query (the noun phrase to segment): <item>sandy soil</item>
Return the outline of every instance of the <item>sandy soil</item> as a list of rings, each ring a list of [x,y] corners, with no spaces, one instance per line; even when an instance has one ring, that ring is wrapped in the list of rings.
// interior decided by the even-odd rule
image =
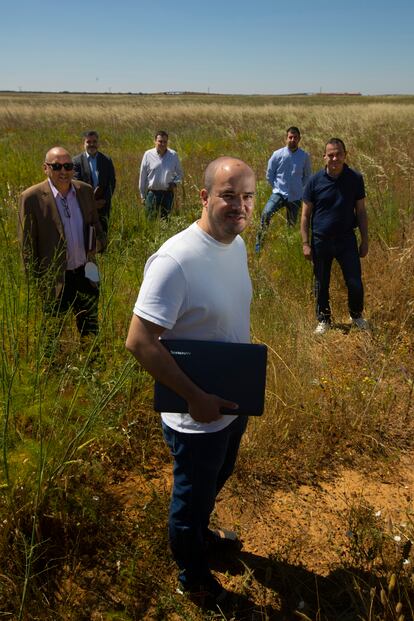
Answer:
[[[289,621],[295,618],[315,618],[315,595],[330,601],[332,587],[345,581],[344,563],[353,561],[350,555],[351,541],[357,534],[352,532],[359,517],[369,515],[368,524],[386,533],[397,554],[401,554],[406,540],[407,524],[411,518],[411,534],[414,509],[414,454],[404,454],[398,463],[383,467],[382,471],[360,472],[349,469],[342,470],[338,475],[315,486],[303,485],[295,489],[281,489],[263,485],[252,490],[247,498],[239,492],[241,483],[229,484],[218,500],[213,522],[237,531],[244,544],[243,551],[235,558],[212,559],[212,567],[224,585],[243,599],[244,613],[228,618],[236,619]],[[152,477],[143,478],[130,476],[122,482],[112,486],[112,491],[121,501],[125,518],[134,520],[154,492],[168,495],[171,484],[171,467],[166,465]],[[338,592],[339,601],[331,605],[338,610],[345,610],[343,615],[325,613],[324,619],[354,619],[344,587],[344,593]],[[364,536],[360,534],[360,547],[364,545]],[[150,610],[144,619],[152,619]],[[308,613],[309,617],[297,615]]]

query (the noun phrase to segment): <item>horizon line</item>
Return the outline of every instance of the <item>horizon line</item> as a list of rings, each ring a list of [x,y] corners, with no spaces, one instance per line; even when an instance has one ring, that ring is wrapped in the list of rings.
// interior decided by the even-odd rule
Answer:
[[[100,95],[115,96],[119,95],[148,96],[160,95],[171,96],[196,95],[201,95],[209,97],[213,96],[232,97],[301,97],[324,96],[365,97],[412,97],[414,93],[393,93],[365,94],[355,91],[334,91],[320,92],[322,91],[308,92],[274,93],[228,93],[197,91],[181,91],[177,90],[171,91],[154,91],[150,92],[136,91],[92,91],[58,90],[60,91],[44,90],[0,89],[0,94],[5,94],[9,93],[16,94],[28,94],[81,95]]]

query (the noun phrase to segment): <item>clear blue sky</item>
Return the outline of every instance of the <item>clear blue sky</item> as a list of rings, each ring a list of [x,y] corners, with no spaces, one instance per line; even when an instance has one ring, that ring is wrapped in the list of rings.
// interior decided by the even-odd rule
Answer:
[[[414,93],[414,0],[295,0],[208,0],[204,2],[185,0],[43,0],[0,0],[0,89],[145,92],[179,90],[242,93],[280,94],[294,92],[360,91],[364,94]]]

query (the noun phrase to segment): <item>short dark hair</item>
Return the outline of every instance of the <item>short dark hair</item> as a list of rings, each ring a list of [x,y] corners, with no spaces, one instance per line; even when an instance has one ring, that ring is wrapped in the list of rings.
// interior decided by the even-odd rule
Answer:
[[[156,132],[154,136],[155,140],[158,136],[164,137],[168,139],[169,138],[168,133],[164,130],[160,130]]]
[[[345,144],[343,140],[339,138],[332,138],[328,140],[325,145],[325,154],[326,152],[326,148],[329,144],[339,146],[339,145],[342,146],[343,149],[346,154],[346,149]]]
[[[301,135],[300,132],[299,128],[295,126],[290,126],[286,131],[286,135],[290,133],[294,133],[300,136]]]
[[[95,136],[99,141],[99,135],[97,131],[93,130],[88,130],[83,133],[83,137],[86,138],[93,136]]]

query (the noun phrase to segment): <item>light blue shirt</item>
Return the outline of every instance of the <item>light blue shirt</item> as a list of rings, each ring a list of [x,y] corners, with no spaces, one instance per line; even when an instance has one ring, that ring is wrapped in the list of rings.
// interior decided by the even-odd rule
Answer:
[[[269,159],[266,175],[266,179],[272,187],[272,192],[279,194],[291,202],[301,200],[303,195],[304,188],[311,174],[311,164],[309,155],[300,148],[293,152],[286,146],[275,151]]]
[[[88,154],[87,155],[88,161],[91,171],[92,179],[94,188],[98,186],[99,182],[99,173],[97,169],[97,156],[93,157]]]

